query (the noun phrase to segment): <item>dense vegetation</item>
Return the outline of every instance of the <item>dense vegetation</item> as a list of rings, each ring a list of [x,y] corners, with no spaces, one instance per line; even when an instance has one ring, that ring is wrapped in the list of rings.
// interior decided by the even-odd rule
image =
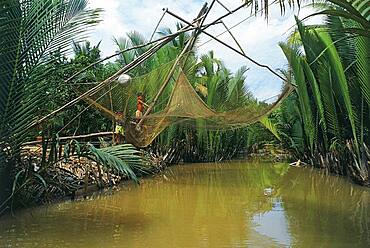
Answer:
[[[319,5],[322,13],[326,14],[325,24],[318,26],[305,26],[301,21],[297,19],[297,29],[292,35],[287,43],[280,44],[289,63],[289,70],[286,76],[296,84],[296,92],[283,105],[280,111],[280,124],[287,141],[286,146],[292,149],[297,157],[310,163],[338,174],[348,175],[361,184],[370,184],[369,164],[370,154],[369,149],[370,139],[369,135],[370,127],[370,97],[370,50],[369,43],[370,13],[367,8],[369,1],[354,1],[342,2],[338,5],[326,4]]]
[[[87,157],[105,166],[104,171],[112,170],[134,179],[142,160],[137,154],[137,150],[130,146],[122,146],[97,149],[89,143],[83,145],[71,140],[64,149],[57,137],[113,130],[113,122],[83,102],[79,102],[58,115],[39,125],[34,125],[37,119],[79,96],[74,89],[76,85],[88,84],[104,80],[145,52],[150,47],[145,47],[120,54],[114,62],[100,63],[99,44],[92,45],[85,41],[87,31],[99,22],[99,10],[87,10],[87,0],[64,0],[52,1],[32,0],[28,1],[6,0],[0,4],[0,33],[0,81],[0,202],[7,202],[0,207],[0,213],[14,195],[34,199],[58,187],[50,172],[58,161],[72,157]],[[339,174],[349,176],[360,184],[369,185],[370,104],[369,55],[370,12],[367,8],[369,1],[350,1],[328,0],[316,5],[319,14],[326,16],[325,24],[305,27],[304,21],[296,19],[297,28],[286,43],[280,44],[290,66],[284,73],[287,81],[295,85],[295,90],[280,108],[259,123],[238,130],[216,131],[206,130],[199,121],[192,127],[174,125],[163,132],[147,150],[158,157],[170,155],[171,162],[186,161],[216,161],[233,158],[249,152],[259,144],[274,144],[289,150],[294,158]],[[195,47],[189,57],[191,64],[193,86],[208,105],[216,110],[224,110],[228,105],[255,104],[258,102],[244,85],[249,68],[243,67],[233,74],[212,52],[201,54]],[[174,59],[181,52],[189,38],[187,33],[179,36],[129,74],[135,76],[148,72]],[[22,156],[22,143],[32,140],[39,135],[43,136],[42,157],[35,162],[30,158]],[[118,51],[146,43],[145,38],[137,32],[131,32],[125,37],[115,39]],[[66,84],[69,77],[92,63],[96,64]],[[158,34],[167,36],[172,30],[164,29]],[[148,91],[147,98],[153,97],[156,93]],[[259,1],[252,1],[256,10],[262,7],[255,4]],[[73,57],[67,57],[72,47]],[[267,4],[263,6],[267,15]]]

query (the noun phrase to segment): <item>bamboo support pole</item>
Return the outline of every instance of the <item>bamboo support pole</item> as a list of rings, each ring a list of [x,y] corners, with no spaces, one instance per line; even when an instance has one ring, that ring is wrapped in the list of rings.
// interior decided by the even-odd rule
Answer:
[[[230,13],[231,12],[220,0],[216,0],[217,2],[218,3],[227,11]]]
[[[186,32],[196,29],[193,27],[187,27],[182,30],[178,30],[178,31],[172,34],[170,34],[144,44],[139,45],[128,48],[115,53],[115,54],[108,56],[102,59],[91,64],[74,74],[66,80],[65,81],[64,83],[68,83],[69,82],[77,76],[86,71],[92,67],[107,60],[124,53],[133,50],[149,46],[156,43],[164,40],[171,37],[175,37],[180,34]]]
[[[176,15],[174,16],[188,24],[188,26],[182,28],[175,33],[167,36],[162,37],[154,41],[141,45],[124,50],[112,55],[92,64],[73,75],[65,81],[65,83],[70,81],[77,76],[90,68],[95,65],[103,61],[118,55],[124,52],[153,44],[156,44],[136,59],[127,65],[110,77],[91,89],[82,94],[78,97],[69,102],[45,116],[34,122],[30,124],[27,128],[28,129],[38,125],[48,119],[56,115],[65,109],[75,104],[79,101],[95,94],[103,87],[114,80],[120,75],[129,71],[135,68],[144,61],[154,54],[159,49],[182,33],[193,30],[199,28],[193,24],[197,22],[208,13],[200,16],[192,22],[188,22],[181,18]],[[217,24],[224,18],[234,13],[242,8],[248,4],[245,3],[237,8],[223,15],[215,20],[211,23],[206,25],[201,25],[200,31],[207,34],[209,36],[222,43],[223,42],[209,34],[203,31],[213,25]],[[228,45],[224,43],[224,45],[235,51],[253,62],[258,65],[266,68],[270,70],[270,71],[284,80],[281,76],[268,67],[269,66],[262,65]],[[166,14],[170,11],[166,10]],[[215,1],[212,2],[212,6]],[[170,14],[174,15],[173,13]]]
[[[115,114],[113,106],[112,93],[112,86],[110,82],[109,89],[109,93],[110,105],[111,111]],[[116,133],[115,135],[116,118],[113,118],[112,121],[112,133],[113,131],[112,138],[112,144],[115,144],[115,137]]]
[[[98,137],[111,136],[113,132],[103,132],[99,133],[93,133],[84,135],[70,136],[63,137],[59,137],[59,140],[62,141],[74,139],[78,139],[91,138]],[[22,144],[22,146],[33,145],[39,144],[43,142],[40,140],[41,141],[36,141],[26,142]]]
[[[119,55],[129,51],[149,46],[156,43],[164,40],[168,38],[174,38],[180,34],[186,32],[190,31],[195,29],[195,27],[189,26],[185,27],[184,27],[176,32],[175,33],[164,36],[152,41],[147,42],[147,43],[131,47],[117,52],[91,64],[74,74],[66,80],[65,79],[64,83],[68,83],[69,82],[77,76],[86,71],[92,67],[96,65],[112,58]],[[209,24],[206,26],[207,28],[214,25],[221,23],[217,21],[216,22]],[[166,8],[162,10],[166,11]],[[193,22],[197,21],[198,20],[194,20]]]
[[[238,42],[236,38],[231,31],[223,21],[221,21],[221,22],[230,35],[234,40],[237,45],[242,53],[245,55],[245,53],[242,47],[239,42]]]
[[[104,97],[107,94],[116,87],[117,87],[117,85],[115,86],[103,94],[98,98],[95,101],[91,99],[87,98],[85,100],[90,103],[90,104],[81,111],[71,120],[58,131],[58,135],[61,132],[81,115],[86,111],[92,106],[95,106],[96,108],[110,116],[114,116],[112,117],[115,118],[115,113],[112,112],[101,105],[97,103],[97,101]]]
[[[180,61],[180,60],[189,49],[191,50],[195,42],[196,38],[199,33],[200,28],[201,26],[204,22],[207,16],[215,1],[215,0],[211,3],[210,9],[209,7],[207,11],[207,3],[204,4],[197,17],[195,20],[197,21],[197,28],[193,33],[191,38],[185,46],[183,50],[177,58],[166,78],[164,82],[159,90],[152,103],[146,111],[140,120],[137,125],[137,127],[140,127],[145,117],[151,112],[158,100],[161,95],[168,84]],[[166,14],[168,10],[166,8]]]
[[[117,72],[107,79],[100,83],[98,85],[91,89],[87,91],[78,97],[57,109],[40,119],[29,126],[29,128],[31,128],[41,123],[47,119],[54,116],[65,109],[66,108],[71,106],[75,104],[82,99],[93,95],[99,91],[102,87],[116,79],[118,76],[131,70],[135,68],[140,64],[150,57],[158,50],[166,44],[172,40],[172,38],[167,38],[160,43],[154,46],[147,51],[141,55],[135,60],[125,66]]]
[[[148,58],[148,56],[153,54],[155,49],[158,48],[159,50],[158,45],[154,47],[153,48],[153,49],[148,50],[148,52],[142,54],[139,59],[136,60],[130,63],[125,66],[120,70],[110,77],[93,88],[87,91],[78,97],[57,109],[42,118],[30,125],[29,129],[30,128],[37,125],[41,123],[47,119],[54,116],[65,109],[66,108],[71,106],[75,104],[82,99],[93,95],[96,93],[103,87],[114,80],[120,75],[134,68],[141,62]]]
[[[54,116],[62,111],[66,108],[71,106],[75,104],[79,101],[85,98],[93,95],[101,89],[102,87],[116,79],[118,76],[131,70],[135,68],[151,56],[158,50],[165,45],[182,33],[196,29],[193,25],[189,25],[182,28],[175,33],[171,34],[172,35],[165,36],[156,40],[139,46],[127,49],[104,59],[94,63],[83,69],[65,81],[65,83],[71,80],[78,75],[82,73],[93,66],[107,59],[115,56],[127,51],[135,49],[157,43],[157,44],[150,48],[149,50],[142,54],[136,59],[127,65],[107,79],[102,82],[93,88],[89,90],[73,100],[69,102],[33,123],[28,126],[27,129],[31,128],[38,125],[48,119]],[[197,21],[196,18],[191,24]]]
[[[180,34],[186,32],[190,31],[195,29],[195,27],[189,26],[185,27],[184,27],[176,32],[175,33],[164,36],[152,41],[147,42],[147,43],[131,47],[117,52],[91,64],[74,74],[66,80],[65,79],[64,83],[68,83],[69,82],[77,76],[86,71],[92,67],[96,65],[112,58],[119,55],[129,51],[149,46],[156,43],[166,39],[169,38],[174,38]],[[210,24],[206,25],[206,28],[220,23],[220,22],[216,20],[215,22]],[[220,20],[229,15],[224,15],[223,17],[217,19]],[[234,13],[236,11],[235,10],[230,12],[230,14]],[[166,9],[162,9],[166,12],[168,10]],[[196,18],[193,22],[194,22],[198,21],[197,20]],[[245,7],[246,4],[241,5]]]
[[[204,24],[204,28],[201,28],[204,30],[215,24],[217,24],[222,20],[228,16],[235,13],[241,9],[248,5],[247,1],[246,3],[243,4],[233,10],[232,10],[229,12],[219,17],[210,23],[205,25]]]
[[[150,38],[149,42],[151,42],[157,30],[165,15],[167,11],[168,10],[164,10],[164,11],[161,17],[154,30]]]
[[[172,76],[176,69],[180,60],[183,56],[187,50],[187,49],[190,45],[190,40],[176,60],[168,74],[165,80],[154,99],[153,99],[152,103],[148,108],[138,123],[137,126],[140,126],[142,123],[145,117],[151,112],[165,88],[168,84],[172,77]]]

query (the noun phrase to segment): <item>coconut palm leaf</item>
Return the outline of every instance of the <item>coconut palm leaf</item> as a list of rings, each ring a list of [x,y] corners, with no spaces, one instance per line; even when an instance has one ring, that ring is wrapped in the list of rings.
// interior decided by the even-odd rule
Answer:
[[[353,21],[359,24],[359,26],[353,27],[344,27],[340,30],[343,32],[347,32],[352,34],[356,34],[361,36],[370,37],[370,0],[350,0],[346,1],[340,0],[328,0],[323,2],[325,3],[320,5],[320,7],[325,8],[324,10],[314,13],[306,17],[305,19],[318,15],[332,16],[339,17],[344,19]],[[326,4],[330,2],[332,4]]]
[[[338,112],[335,101],[335,97],[333,93],[333,87],[331,67],[325,64],[322,64],[322,67],[318,69],[317,75],[319,82],[322,95],[322,101],[324,106],[325,112],[325,117],[327,122],[328,130],[332,135],[334,137],[341,138],[342,136],[339,125]]]
[[[128,64],[134,60],[135,59],[135,55],[134,51],[131,50],[120,54],[118,58],[118,62],[123,66]],[[132,47],[131,43],[129,39],[125,37],[122,37],[118,38],[113,38],[114,43],[117,45],[119,51],[122,51]]]
[[[306,60],[302,60],[302,64],[306,78],[310,85],[312,90],[313,90],[313,95],[319,114],[320,118],[319,123],[322,126],[324,143],[324,144],[326,148],[328,143],[327,136],[327,127],[326,123],[324,106],[322,102],[322,99],[320,89],[317,81],[313,72],[309,66]]]
[[[88,152],[86,156],[102,165],[119,173],[127,176],[138,183],[138,179],[135,173],[139,171],[144,172],[143,167],[144,160],[139,154],[138,150],[130,144],[125,144],[116,146],[103,148],[98,149],[91,145],[89,147]]]
[[[233,77],[228,83],[227,101],[231,101],[231,100],[237,103],[242,104],[245,102],[247,94],[249,96],[252,94],[246,89],[245,82],[246,77],[245,75],[248,70],[248,68],[244,66],[237,70]]]
[[[363,37],[360,37],[356,38],[356,57],[357,55],[356,64],[356,69],[358,77],[358,82],[360,86],[361,91],[368,105],[370,106],[370,52],[370,48],[369,46],[370,42],[370,38]]]
[[[132,32],[127,33],[127,36],[130,42],[131,46],[132,47],[142,45],[147,43],[147,42],[143,35],[136,31],[132,31]],[[135,56],[138,56],[145,52],[147,49],[148,48],[145,47],[141,48],[135,49]]]

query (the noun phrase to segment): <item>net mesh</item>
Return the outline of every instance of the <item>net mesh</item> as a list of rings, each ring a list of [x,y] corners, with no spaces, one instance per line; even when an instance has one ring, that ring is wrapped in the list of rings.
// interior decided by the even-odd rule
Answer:
[[[285,86],[280,95],[271,103],[267,103],[255,101],[251,101],[233,108],[226,108],[217,111],[208,106],[195,89],[195,83],[191,83],[190,77],[195,79],[194,73],[191,69],[178,67],[164,91],[160,96],[155,104],[150,114],[144,117],[140,126],[137,125],[138,120],[134,120],[137,102],[136,96],[139,91],[145,96],[145,102],[151,105],[154,97],[158,92],[175,62],[169,62],[142,76],[136,77],[130,80],[129,84],[122,84],[115,82],[105,86],[93,95],[85,98],[85,101],[101,111],[102,113],[111,118],[117,118],[116,112],[123,112],[123,117],[125,125],[125,131],[126,141],[138,147],[145,147],[152,143],[157,136],[168,127],[174,124],[203,126],[203,128],[220,130],[221,129],[232,129],[244,127],[258,121],[262,117],[271,112],[284,98],[288,96],[292,89],[290,85]],[[81,87],[77,90],[82,92],[89,89]]]

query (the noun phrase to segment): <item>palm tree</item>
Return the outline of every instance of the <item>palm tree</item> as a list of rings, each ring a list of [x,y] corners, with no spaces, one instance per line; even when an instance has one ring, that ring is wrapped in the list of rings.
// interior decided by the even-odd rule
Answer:
[[[289,43],[280,45],[288,60],[296,85],[297,103],[299,107],[298,114],[301,118],[307,157],[311,159],[313,163],[318,163],[322,166],[331,166],[333,171],[353,176],[359,183],[369,184],[369,178],[367,164],[369,154],[366,146],[370,141],[367,134],[370,127],[368,121],[370,109],[368,98],[370,91],[369,68],[370,60],[368,31],[370,12],[356,1],[342,3],[338,1],[338,5],[327,4],[319,6],[325,10],[318,13],[327,15],[327,21],[325,25],[313,27],[305,27],[301,21],[297,20],[297,32],[291,37],[298,37],[298,39],[290,39]],[[332,152],[339,153],[339,165],[334,161],[327,161],[323,165],[323,161],[314,161],[318,154],[324,155]],[[345,159],[347,151],[352,154],[351,163]]]
[[[99,22],[99,9],[87,9],[87,0],[31,0],[27,1],[13,0],[3,0],[0,5],[0,30],[1,34],[0,41],[0,167],[0,203],[6,198],[10,190],[10,182],[14,176],[14,166],[20,158],[20,147],[27,135],[30,124],[37,118],[35,114],[44,102],[45,90],[48,86],[44,79],[49,72],[38,69],[53,61],[50,55],[58,50],[64,53],[70,51],[72,40],[78,42],[84,39],[89,29]],[[45,82],[42,86],[39,82]]]

